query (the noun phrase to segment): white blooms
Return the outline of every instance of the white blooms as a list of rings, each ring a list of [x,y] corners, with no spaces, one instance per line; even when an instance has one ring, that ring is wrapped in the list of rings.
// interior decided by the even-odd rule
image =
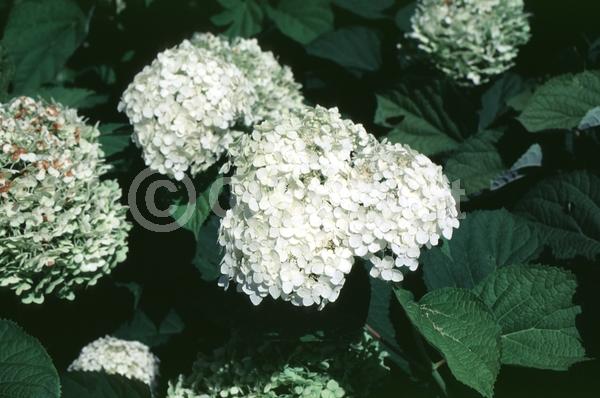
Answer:
[[[254,123],[269,118],[277,118],[280,113],[301,105],[300,86],[294,82],[289,68],[280,66],[270,52],[262,52],[255,40],[237,39],[231,43],[226,39],[207,34],[197,34],[191,41],[187,40],[175,47],[160,53],[154,61],[140,72],[124,93],[119,109],[126,112],[134,128],[134,140],[142,148],[145,161],[152,168],[181,180],[188,168],[193,175],[206,169],[216,162],[242,133],[243,129],[248,128]]]
[[[160,53],[154,61],[140,72],[124,93],[119,109],[125,111],[134,127],[134,140],[142,148],[146,163],[152,168],[181,180],[189,167],[193,175],[213,164],[239,134],[234,128],[238,122],[247,125],[251,123],[251,107],[256,99],[249,83],[238,68],[223,61],[207,50],[195,46],[186,40],[178,46]]]
[[[99,132],[95,126],[86,125],[75,110],[21,96],[0,107],[0,286],[9,287],[26,303],[42,303],[45,295],[53,293],[62,298],[73,300],[76,285],[90,286],[125,259],[127,251],[126,238],[130,226],[126,221],[126,208],[119,203],[121,192],[116,181],[98,179],[108,169],[97,139]]]
[[[447,239],[451,238],[453,229],[459,226],[456,202],[449,188],[449,182],[442,172],[441,166],[436,165],[425,156],[403,145],[384,142],[371,144],[361,152],[357,153],[354,162],[353,177],[349,187],[352,196],[358,204],[355,211],[347,212],[348,236],[348,245],[356,256],[367,258],[372,262],[371,276],[397,282],[403,279],[401,271],[404,266],[414,271],[418,266],[418,260],[421,246],[431,247],[438,244],[441,235]]]
[[[305,306],[316,304],[321,307],[337,299],[357,256],[373,262],[372,276],[393,281],[402,280],[402,267],[416,269],[421,246],[437,244],[441,234],[449,238],[458,225],[456,204],[440,166],[435,165],[427,158],[399,144],[379,143],[360,126],[341,118],[337,109],[313,108],[307,108],[301,117],[291,116],[275,125],[269,122],[262,123],[232,151],[235,172],[230,187],[237,203],[226,214],[221,224],[219,243],[225,247],[220,284],[227,286],[230,280],[236,281],[238,290],[247,293],[254,304],[269,296]]]
[[[155,387],[159,371],[159,360],[150,350],[147,346],[139,342],[123,340],[108,336],[98,339],[83,347],[79,356],[68,368],[69,371],[104,372],[110,374],[114,374],[121,375],[127,378],[138,380],[146,384],[153,390]]]
[[[300,84],[295,81],[291,69],[287,66],[281,65],[271,51],[262,51],[256,39],[235,38],[231,41],[225,38],[208,33],[196,33],[191,40],[194,45],[208,49],[225,61],[238,67],[250,83],[256,95],[257,99],[253,106],[252,115],[256,122],[267,120],[276,121],[281,119],[287,112],[300,110],[304,107]]]
[[[487,82],[490,78],[511,68],[518,53],[518,47],[523,45],[529,40],[530,32],[528,17],[524,10],[523,0],[419,0],[412,22],[412,32],[408,35],[417,40],[419,48],[430,54],[437,67],[449,76],[461,83],[477,85]]]
[[[220,283],[226,287],[231,278],[237,283],[237,288],[249,295],[255,305],[267,296],[283,299],[297,305],[325,304],[336,300],[354,261],[352,252],[346,243],[347,211],[356,211],[356,204],[349,195],[347,182],[351,172],[351,155],[367,143],[369,137],[362,127],[341,119],[336,109],[329,110],[319,107],[313,110],[307,109],[301,118],[291,116],[275,125],[267,121],[256,127],[251,137],[246,135],[239,146],[239,153],[232,153],[236,170],[231,182],[231,189],[237,203],[226,214],[221,224],[219,243],[226,248],[221,267],[222,276]]]

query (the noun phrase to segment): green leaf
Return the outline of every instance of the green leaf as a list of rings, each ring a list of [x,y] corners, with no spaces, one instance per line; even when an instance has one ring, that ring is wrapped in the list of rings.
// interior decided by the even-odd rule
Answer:
[[[557,258],[566,259],[581,255],[593,261],[600,253],[600,178],[586,171],[575,171],[544,180],[536,186],[519,201],[514,210],[526,217],[545,242],[551,247],[554,254]]]
[[[136,309],[138,308],[139,304],[143,291],[143,287],[139,284],[135,282],[128,282],[124,283],[118,283],[114,284],[118,287],[121,287],[126,289],[132,294],[133,298],[133,308]]]
[[[306,49],[309,54],[318,57],[330,60],[340,65],[358,75],[364,72],[370,72],[378,70],[381,65],[381,45],[379,36],[372,30],[362,27],[349,27],[330,32],[323,35],[308,45]]]
[[[130,145],[132,141],[130,128],[127,124],[113,123],[106,123],[99,126],[99,129],[101,133],[99,140],[102,149],[106,157],[109,157],[125,150]]]
[[[202,279],[208,282],[212,282],[218,279],[220,275],[220,265],[223,255],[222,249],[218,242],[218,232],[220,225],[220,219],[217,215],[212,214],[199,230],[196,243],[196,248],[193,263],[200,273]]]
[[[260,32],[262,28],[262,22],[264,17],[262,8],[253,0],[219,0],[219,2],[225,9],[221,13],[211,17],[211,21],[218,26],[229,26],[224,33],[230,37],[250,37]]]
[[[87,34],[88,22],[86,17],[75,1],[71,0],[55,0],[51,1],[37,0],[23,0],[15,3],[9,16],[2,41],[15,65],[14,89],[16,93],[21,93],[38,87],[54,78],[81,43]]]
[[[512,182],[524,177],[525,176],[524,169],[535,167],[542,167],[543,155],[541,146],[538,144],[532,144],[522,156],[512,165],[510,169],[505,171],[497,176],[491,183],[490,189],[493,191],[501,188]]]
[[[587,71],[576,75],[569,74],[556,77],[550,80],[536,90],[518,119],[528,131],[533,132],[555,129],[571,129],[577,127],[581,121],[590,110],[600,105],[600,71]]]
[[[387,137],[392,142],[398,142],[409,145],[414,149],[427,155],[432,155],[457,149],[464,138],[463,131],[465,126],[459,126],[449,114],[446,107],[448,100],[442,83],[434,82],[429,84],[416,87],[401,86],[398,90],[391,92],[386,95],[377,95],[377,107],[374,123],[387,127],[394,127]],[[392,119],[402,118],[399,122]]]
[[[13,64],[7,55],[5,50],[0,44],[0,101],[4,102],[8,95],[9,88],[14,76],[15,69]]]
[[[65,106],[80,109],[86,109],[91,108],[104,103],[109,99],[106,95],[100,95],[92,90],[81,88],[70,88],[59,86],[51,86],[49,87],[43,87],[28,95],[34,96],[38,96],[47,100],[52,100]]]
[[[404,32],[408,32],[412,30],[412,26],[411,21],[413,15],[414,15],[418,2],[414,1],[400,8],[397,12],[395,16],[395,22],[399,29]]]
[[[468,213],[451,240],[443,242],[442,246],[434,247],[424,252],[421,256],[425,281],[429,290],[439,289],[445,287],[455,287],[472,288],[499,267],[525,262],[531,259],[538,253],[538,240],[533,230],[527,222],[503,209],[490,211],[477,211]]]
[[[447,288],[427,293],[418,303],[414,302],[411,292],[401,289],[395,289],[396,296],[412,323],[431,345],[440,351],[446,360],[451,372],[458,380],[474,389],[486,397],[492,397],[494,384],[500,369],[500,329],[489,309],[474,293],[465,289]]]
[[[392,285],[379,279],[374,278],[370,278],[370,291],[371,289],[367,321],[367,325],[381,337],[385,341],[391,343],[396,343],[396,333],[390,318],[390,303],[392,295]]]
[[[275,23],[278,29],[285,35],[302,44],[308,44],[324,33],[332,30],[334,16],[328,1],[318,0],[303,0],[301,5],[295,0],[281,0],[276,8],[268,7],[268,13],[270,17]]]
[[[163,320],[160,325],[158,329],[159,334],[164,341],[168,340],[172,336],[176,335],[180,333],[184,330],[185,325],[183,321],[179,315],[172,309]]]
[[[128,379],[119,375],[110,375],[105,373],[95,372],[68,372],[63,374],[61,378],[63,391],[62,398],[151,398],[152,396],[149,387],[141,381]]]
[[[396,339],[396,332],[391,319],[390,311],[392,295],[392,286],[384,281],[374,278],[369,278],[370,284],[370,297],[367,320],[365,325],[368,332],[375,336],[389,355],[391,360],[402,370],[409,374],[411,373],[410,364],[403,356],[399,355],[401,349]]]
[[[445,166],[445,170],[450,180],[460,179],[461,187],[463,187],[468,195],[490,188],[493,179],[505,170],[504,164],[495,146],[503,133],[496,131],[482,131],[470,137],[459,146],[456,151],[448,160]]]
[[[572,300],[577,284],[573,274],[560,268],[537,265],[530,266],[510,266],[499,269],[476,288],[476,292],[493,312],[502,329],[501,341],[502,347],[502,363],[543,369],[566,370],[573,364],[585,360],[585,351],[581,344],[579,334],[576,328],[575,319],[581,308],[572,304]]]
[[[217,203],[220,194],[223,188],[223,180],[219,178],[207,187],[208,188],[197,197],[194,203],[188,202],[189,203],[180,202],[173,204],[169,209],[172,216],[181,227],[192,232],[197,240],[202,226],[213,210],[213,206]]]
[[[115,331],[114,336],[126,340],[139,341],[151,347],[159,346],[165,344],[174,336],[182,332],[184,328],[184,323],[178,314],[172,309],[163,320],[158,327],[155,324],[142,310],[136,310],[131,320],[121,326]]]
[[[577,128],[580,130],[585,130],[593,128],[600,126],[600,105],[590,110],[583,118],[580,122]]]
[[[394,5],[394,0],[333,0],[333,3],[337,6],[368,19],[378,19],[387,17],[382,12]]]
[[[42,345],[34,338],[27,334],[14,322],[6,320],[0,320],[0,397],[15,398],[60,398],[59,376],[49,356]]]
[[[507,101],[522,92],[525,87],[523,79],[518,75],[509,72],[505,74],[492,85],[483,95],[481,101],[482,107],[480,113],[479,126],[479,130],[482,131],[488,128],[500,116],[508,109]]]

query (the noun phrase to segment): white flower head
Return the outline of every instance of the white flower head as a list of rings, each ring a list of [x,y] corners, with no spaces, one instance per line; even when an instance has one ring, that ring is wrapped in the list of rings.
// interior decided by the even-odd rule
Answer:
[[[79,356],[69,367],[67,371],[102,372],[120,375],[130,379],[134,379],[147,384],[153,391],[156,386],[157,379],[159,374],[159,360],[150,350],[148,346],[137,341],[129,341],[108,336],[98,339],[83,347]]]
[[[416,269],[421,246],[437,244],[441,234],[449,238],[458,225],[456,205],[447,180],[440,168],[426,157],[399,144],[380,143],[361,126],[341,118],[337,109],[307,108],[302,115],[289,115],[276,125],[268,121],[258,125],[253,133],[231,149],[235,171],[232,177],[231,190],[236,202],[233,208],[227,212],[221,223],[219,242],[225,249],[221,267],[220,285],[227,287],[231,280],[257,305],[265,297],[280,298],[300,306],[324,305],[337,299],[357,256],[373,262],[372,276],[392,281],[401,281],[403,268]]]
[[[226,286],[230,279],[237,283],[237,288],[249,295],[253,303],[257,304],[265,297],[281,298],[296,305],[324,304],[336,300],[354,261],[352,253],[345,243],[345,209],[352,210],[355,204],[347,194],[347,179],[351,174],[351,155],[367,143],[369,137],[362,127],[341,118],[337,109],[307,108],[300,118],[292,115],[275,125],[268,121],[257,126],[251,137],[247,135],[233,155],[236,171],[232,178],[231,188],[236,201],[235,206],[227,212],[221,224],[219,243],[226,248],[221,267],[221,284]]]
[[[255,38],[248,39],[238,37],[231,40],[222,36],[216,36],[210,33],[196,33],[191,40],[194,45],[208,49],[225,61],[238,67],[250,83],[257,97],[252,110],[253,117],[258,123],[265,120],[278,121],[287,113],[303,109],[303,97],[301,93],[301,85],[295,81],[291,69],[287,66],[280,64],[272,52],[262,50]]]
[[[47,294],[55,294],[61,298],[73,300],[76,285],[91,286],[125,259],[127,251],[126,239],[130,226],[126,221],[126,207],[120,204],[121,191],[116,181],[99,179],[110,168],[104,162],[98,139],[98,127],[87,125],[75,110],[56,104],[20,97],[0,106],[0,286],[12,288],[24,303],[41,303]]]
[[[154,61],[140,72],[124,93],[119,109],[125,111],[133,125],[135,142],[142,148],[145,161],[151,168],[180,180],[188,169],[194,175],[208,168],[216,162],[242,134],[242,130],[266,119],[276,120],[288,112],[302,107],[302,97],[299,85],[294,80],[290,69],[279,64],[271,52],[263,52],[255,39],[227,39],[206,33],[199,34],[175,47],[160,53]]]
[[[249,126],[252,122],[252,107],[256,97],[249,82],[237,67],[224,61],[207,50],[196,46],[186,40],[179,45],[164,51],[148,66],[138,73],[123,95],[119,109],[125,111],[134,128],[134,140],[142,149],[146,164],[159,172],[181,180],[188,168],[193,175],[213,165],[241,132],[236,130],[236,125]]]
[[[463,84],[478,85],[487,82],[490,78],[503,72],[513,66],[519,47],[527,43],[530,37],[530,29],[527,15],[524,10],[524,0],[419,0],[412,22],[412,31],[409,36],[417,41],[419,48],[430,55],[435,65],[448,76]]]
[[[425,156],[401,144],[384,143],[374,142],[356,155],[353,168],[354,174],[349,187],[352,196],[358,205],[355,211],[348,212],[348,245],[355,256],[369,259],[373,266],[370,272],[371,276],[390,281],[398,282],[403,279],[402,270],[406,269],[413,270],[417,268],[421,247],[425,246],[429,247],[437,245],[441,236],[450,239],[454,229],[459,227],[457,204],[451,192],[449,181],[442,172],[442,167],[435,164]]]

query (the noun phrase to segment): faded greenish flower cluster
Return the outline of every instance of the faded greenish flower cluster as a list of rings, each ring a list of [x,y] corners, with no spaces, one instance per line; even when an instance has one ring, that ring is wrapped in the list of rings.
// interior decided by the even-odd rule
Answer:
[[[381,350],[378,343],[365,333],[358,341],[348,343],[348,341],[300,343],[296,343],[291,347],[282,348],[280,343],[264,343],[254,350],[245,349],[234,340],[210,355],[201,355],[194,365],[192,374],[188,377],[180,377],[178,381],[170,384],[167,398],[218,398],[233,397],[256,398],[292,398],[297,397],[316,398],[371,397],[376,386],[387,374],[389,369],[383,363],[385,355]]]
[[[121,191],[116,181],[99,179],[110,168],[104,162],[103,153],[97,140],[99,133],[98,128],[86,124],[76,111],[57,104],[20,97],[0,106],[0,286],[12,289],[26,303],[43,303],[45,295],[54,294],[63,299],[74,300],[76,287],[93,285],[126,258],[127,248],[126,239],[130,226],[126,221],[126,207],[120,204]]]
[[[470,85],[478,85],[487,82],[490,78],[503,72],[513,66],[519,47],[527,43],[530,37],[530,29],[527,15],[524,10],[523,0],[420,0],[412,20],[412,31],[409,36],[417,41],[419,48],[429,54],[437,68],[459,83]]]

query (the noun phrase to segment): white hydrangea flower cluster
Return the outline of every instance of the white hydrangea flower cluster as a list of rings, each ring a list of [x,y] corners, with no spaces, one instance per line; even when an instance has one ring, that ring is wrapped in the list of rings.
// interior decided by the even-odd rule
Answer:
[[[492,77],[503,72],[512,67],[518,54],[518,47],[526,44],[530,37],[530,27],[528,21],[528,15],[524,10],[524,0],[419,0],[415,13],[412,18],[412,31],[409,36],[417,41],[420,48],[431,56],[435,65],[446,74],[462,84],[477,85],[487,82]]]
[[[361,152],[357,153],[354,161],[353,176],[348,188],[352,197],[357,203],[356,210],[346,214],[347,219],[348,245],[355,256],[366,258],[372,263],[371,276],[384,280],[398,282],[404,279],[401,270],[404,266],[413,271],[417,269],[421,246],[431,247],[438,244],[441,235],[447,239],[452,237],[453,229],[459,226],[456,202],[449,187],[449,181],[442,171],[442,167],[435,164],[427,157],[402,144],[393,144],[385,142],[371,144]]]
[[[361,126],[341,118],[337,110],[319,107],[306,110],[301,116],[290,116],[276,125],[266,122],[257,126],[251,136],[246,136],[232,153],[236,169],[231,181],[231,191],[237,203],[226,214],[221,223],[219,243],[226,248],[221,266],[222,276],[219,283],[226,288],[231,279],[257,305],[265,297],[280,298],[300,306],[324,305],[337,299],[357,256],[373,262],[372,276],[391,281],[401,281],[403,268],[416,269],[421,246],[437,244],[441,234],[450,239],[453,228],[458,227],[456,204],[441,168],[425,157],[399,144],[380,143]]]
[[[147,165],[163,174],[168,174],[178,180],[183,179],[185,170],[191,169],[192,174],[202,171],[214,164],[241,132],[234,129],[238,123],[248,126],[252,123],[252,105],[257,100],[250,84],[238,68],[225,62],[206,49],[200,48],[186,40],[179,45],[160,53],[154,61],[140,72],[126,90],[119,105],[119,110],[126,112],[134,128],[134,140],[143,150],[143,155]]]
[[[249,81],[257,97],[252,110],[252,116],[258,122],[266,120],[277,121],[282,119],[287,113],[302,110],[304,107],[300,84],[296,82],[290,68],[279,63],[272,52],[262,50],[256,39],[249,39],[237,37],[232,40],[222,36],[216,36],[210,33],[197,33],[191,38],[192,43],[200,47],[208,49],[225,61],[238,67]]]
[[[126,258],[127,248],[126,240],[130,225],[126,221],[126,207],[120,204],[121,191],[116,181],[98,179],[110,168],[104,162],[103,153],[97,140],[99,134],[98,127],[87,125],[75,110],[56,104],[20,97],[0,106],[0,286],[12,288],[24,303],[42,303],[46,295],[53,293],[62,298],[71,300],[75,298],[74,290],[77,285],[91,286]]]
[[[279,64],[271,52],[262,52],[255,39],[236,39],[232,41],[209,34],[196,34],[191,41],[187,40],[175,47],[160,53],[154,61],[140,72],[124,93],[118,108],[127,114],[134,128],[134,140],[142,148],[145,161],[151,168],[180,180],[188,169],[194,175],[210,167],[223,155],[244,130],[265,119],[278,119],[279,115],[302,106],[302,98],[299,84],[295,83],[290,69]]]
[[[68,367],[68,371],[101,372],[120,375],[130,379],[134,379],[142,382],[146,384],[154,391],[159,373],[159,360],[150,350],[148,346],[137,341],[129,341],[119,339],[109,336],[98,339],[83,347],[77,359]]]
[[[231,181],[231,189],[236,201],[235,206],[227,212],[221,223],[219,242],[225,249],[221,270],[222,276],[219,283],[226,287],[231,279],[237,283],[237,288],[250,296],[252,303],[257,304],[265,297],[281,298],[296,305],[325,304],[336,300],[354,261],[352,252],[346,243],[347,212],[357,210],[357,206],[350,196],[347,187],[352,171],[351,162],[352,154],[368,143],[369,137],[362,127],[341,119],[337,109],[318,108],[307,110],[301,117],[291,116],[275,125],[268,121],[257,126],[251,136],[245,136],[232,158],[236,170]]]
[[[382,356],[378,343],[365,334],[359,341],[349,344],[343,341],[314,343],[314,347],[308,344],[291,347],[283,347],[272,342],[267,342],[255,349],[248,351],[232,340],[225,346],[217,350],[211,355],[200,355],[193,368],[192,374],[188,377],[180,377],[176,383],[170,383],[166,398],[242,398],[339,398],[349,396],[371,396],[372,391],[389,370],[383,363]]]

